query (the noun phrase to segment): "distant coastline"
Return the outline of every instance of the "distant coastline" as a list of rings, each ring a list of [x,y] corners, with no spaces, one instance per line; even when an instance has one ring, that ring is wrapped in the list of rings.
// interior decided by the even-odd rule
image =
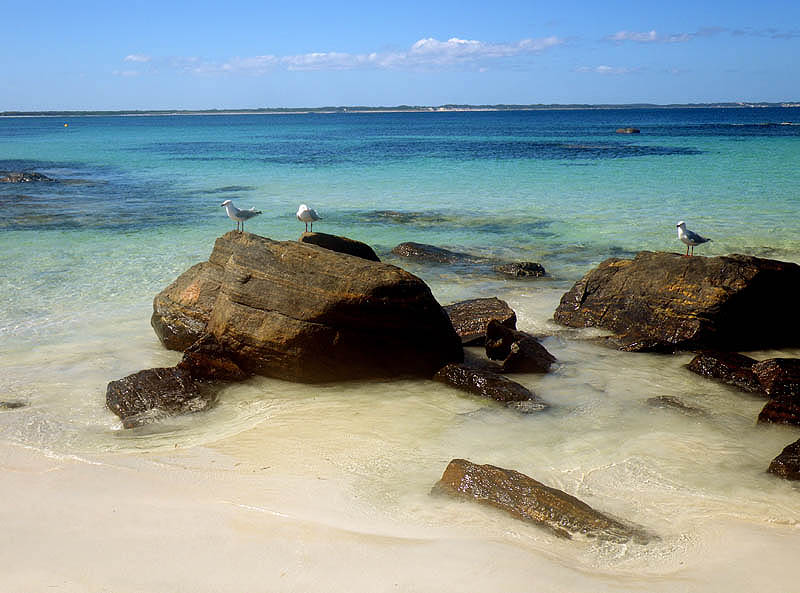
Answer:
[[[631,104],[511,104],[484,105],[450,104],[435,106],[342,106],[240,109],[174,110],[88,110],[22,111],[0,111],[0,117],[52,117],[103,116],[161,116],[184,115],[249,115],[301,114],[380,113],[423,113],[501,111],[576,110],[645,109],[690,109],[713,108],[747,109],[756,108],[800,108],[800,102],[782,102],[778,103],[756,102],[721,102],[716,103],[664,104],[635,103]]]

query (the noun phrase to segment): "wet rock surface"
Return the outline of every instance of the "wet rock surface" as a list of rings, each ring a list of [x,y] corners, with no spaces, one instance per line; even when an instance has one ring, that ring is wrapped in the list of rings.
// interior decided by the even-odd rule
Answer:
[[[456,332],[462,340],[463,345],[482,345],[485,339],[487,326],[490,321],[495,320],[505,327],[516,328],[516,314],[506,301],[493,297],[467,300],[448,305],[443,308],[450,318]]]
[[[55,182],[56,180],[36,172],[8,172],[4,175],[0,176],[0,183],[18,183],[41,182]]]
[[[707,414],[704,410],[688,405],[679,398],[678,397],[661,395],[653,397],[647,399],[646,402],[650,407],[676,411],[689,416],[706,416]]]
[[[179,414],[200,411],[209,407],[214,401],[217,390],[215,385],[210,382],[196,379],[186,370],[175,367],[142,370],[119,380],[110,382],[107,387],[106,402],[109,409],[121,418],[126,429],[148,422],[146,414],[155,410],[168,414]]]
[[[28,405],[27,402],[16,400],[0,400],[0,410],[10,410],[22,408],[26,407]]]
[[[340,253],[351,255],[371,261],[380,262],[379,258],[373,249],[367,244],[345,237],[316,232],[306,232],[301,235],[299,241],[305,243],[317,245],[326,249]]]
[[[545,269],[541,264],[533,262],[512,262],[514,263],[499,264],[494,266],[494,271],[503,275],[515,278],[538,278],[546,275]]]
[[[758,419],[758,423],[784,424],[800,426],[800,398],[794,397],[786,397],[769,400],[759,414]]]
[[[788,480],[800,480],[800,439],[785,448],[770,464],[768,468],[769,472]]]
[[[538,340],[529,334],[505,326],[495,320],[491,320],[487,325],[485,346],[487,355],[491,360],[501,361],[501,372],[540,373],[547,373],[556,359]]]
[[[454,459],[449,463],[441,479],[433,488],[433,493],[450,495],[474,501],[501,509],[516,518],[542,526],[558,537],[571,538],[577,534],[619,543],[633,542],[644,544],[655,538],[639,527],[627,524],[596,510],[577,498],[557,489],[545,485],[519,472],[490,465],[479,465],[464,459]]]
[[[773,398],[793,398],[800,399],[800,359],[794,358],[774,358],[754,363],[751,368],[753,373],[757,378],[764,393]]]
[[[524,386],[498,374],[490,371],[471,367],[464,364],[451,363],[442,368],[434,375],[433,379],[472,394],[506,403],[511,402],[539,402],[544,410],[549,405]]]
[[[763,393],[763,388],[752,368],[757,361],[749,357],[737,353],[714,351],[705,351],[698,354],[688,363],[687,368],[692,371],[705,377],[715,379],[751,393]]]
[[[615,332],[621,349],[633,351],[663,351],[708,349],[742,351],[800,346],[800,310],[788,296],[800,292],[800,265],[742,255],[719,257],[687,257],[672,253],[640,252],[633,260],[613,258],[605,261],[587,274],[563,296],[554,316],[557,322],[570,327],[601,327]]]

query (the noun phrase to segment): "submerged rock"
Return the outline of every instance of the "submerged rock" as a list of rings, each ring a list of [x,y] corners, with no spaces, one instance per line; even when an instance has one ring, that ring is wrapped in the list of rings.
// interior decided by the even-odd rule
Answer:
[[[631,127],[627,127],[623,128],[618,128],[615,133],[622,134],[637,134],[641,132],[640,129]]]
[[[707,414],[704,410],[688,405],[678,398],[673,396],[662,395],[653,397],[647,399],[646,403],[652,407],[666,409],[674,410],[690,416],[704,416]]]
[[[531,335],[505,326],[492,319],[487,325],[486,334],[486,352],[489,359],[502,361],[501,368],[502,372],[539,373],[546,373],[557,359]]]
[[[763,393],[763,388],[752,368],[756,360],[738,353],[714,351],[703,351],[695,356],[686,366],[691,371],[706,377],[715,379],[751,393]]]
[[[229,359],[245,372],[301,382],[315,382],[404,375],[430,376],[445,363],[463,360],[461,343],[449,319],[422,280],[397,267],[339,253],[314,245],[295,241],[279,242],[252,234],[232,231],[217,239],[209,261],[189,269],[154,300],[153,325],[166,347],[185,348],[206,333],[212,334]]]
[[[503,403],[516,402],[533,402],[524,406],[517,408],[521,411],[529,410],[534,408],[538,411],[548,408],[549,404],[540,398],[534,393],[522,385],[491,371],[470,367],[464,364],[451,363],[445,366],[434,375],[433,379],[474,395],[489,398]]]
[[[143,423],[146,414],[156,410],[169,414],[176,414],[200,411],[209,407],[214,400],[217,391],[212,383],[196,379],[185,369],[174,367],[143,370],[108,384],[106,395],[106,403],[109,409],[122,419],[124,428],[134,427]]]
[[[20,401],[16,400],[0,400],[0,410],[9,410],[22,408],[28,406],[27,402]]]
[[[479,465],[463,459],[454,459],[449,463],[441,479],[433,488],[433,493],[440,493],[468,499],[498,508],[519,519],[545,527],[558,537],[569,538],[576,534],[621,543],[632,541],[644,544],[655,538],[638,527],[626,524],[595,509],[577,498],[557,489],[545,485],[519,472],[490,465]]]
[[[788,480],[800,480],[800,439],[784,448],[784,450],[770,463],[768,471],[781,477]]]
[[[633,351],[673,351],[677,349],[711,349],[737,351],[800,346],[800,310],[792,299],[800,290],[800,265],[742,255],[719,257],[688,257],[671,253],[640,252],[633,260],[611,258],[605,261],[578,281],[570,291],[563,296],[554,316],[556,322],[572,327],[601,327],[616,332],[621,349]]]
[[[0,177],[0,183],[17,183],[40,182],[55,182],[55,180],[37,172],[9,172],[4,176]]]
[[[516,314],[505,301],[492,297],[467,300],[451,304],[444,307],[451,321],[456,332],[461,339],[463,345],[482,345],[485,339],[487,326],[490,321],[495,320],[505,327],[516,328]]]
[[[536,278],[544,276],[546,273],[544,268],[541,264],[533,262],[515,262],[511,263],[501,264],[494,266],[494,270],[498,273],[516,278],[525,277]]]
[[[392,249],[392,253],[399,256],[420,261],[436,263],[444,263],[451,264],[456,263],[473,262],[477,259],[470,254],[452,251],[431,245],[412,242],[406,242],[398,245]]]
[[[301,235],[299,241],[305,243],[317,245],[326,249],[345,254],[351,255],[372,261],[380,262],[379,258],[372,248],[367,244],[348,238],[324,233],[314,232],[306,232]]]

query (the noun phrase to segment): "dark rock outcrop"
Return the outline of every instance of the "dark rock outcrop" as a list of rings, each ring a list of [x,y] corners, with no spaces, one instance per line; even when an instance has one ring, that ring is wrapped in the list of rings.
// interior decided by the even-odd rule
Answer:
[[[304,232],[299,239],[300,242],[317,245],[329,250],[354,256],[371,261],[380,262],[379,258],[372,248],[368,244],[345,237],[316,232]]]
[[[444,263],[448,264],[473,262],[477,259],[469,254],[459,252],[455,252],[442,248],[431,245],[412,242],[406,242],[398,245],[392,249],[392,253],[399,256],[419,261],[437,263]]]
[[[628,127],[624,128],[618,128],[615,133],[622,134],[636,134],[640,133],[640,129],[631,127]]]
[[[531,335],[505,326],[492,319],[487,325],[486,334],[486,354],[492,360],[501,360],[501,372],[540,373],[546,373],[557,359]]]
[[[538,410],[546,409],[550,406],[527,388],[509,379],[491,371],[474,368],[463,364],[452,363],[445,366],[434,375],[433,379],[469,393],[505,403],[514,402],[531,402],[527,407],[533,406]]]
[[[514,262],[512,263],[500,264],[494,266],[494,271],[504,275],[516,278],[525,277],[536,278],[544,276],[546,273],[544,268],[541,264],[533,262]]]
[[[753,393],[762,393],[763,390],[758,378],[751,368],[757,361],[749,357],[737,353],[716,351],[703,351],[695,356],[687,365],[688,369],[705,377],[712,378],[745,391]]]
[[[498,508],[517,518],[544,527],[558,537],[569,538],[576,534],[621,543],[632,541],[643,544],[655,538],[639,527],[626,524],[594,509],[579,499],[555,488],[549,487],[519,472],[490,465],[479,465],[463,459],[454,459],[449,463],[441,479],[434,487],[432,492],[464,498]]]
[[[673,351],[677,349],[710,349],[738,351],[800,346],[800,308],[785,300],[786,296],[800,293],[800,265],[742,255],[719,257],[690,257],[669,253],[640,252],[633,260],[609,259],[587,274],[563,297],[554,317],[557,322],[572,327],[601,327],[616,332],[621,349],[633,351]]]
[[[177,367],[187,372],[195,379],[223,382],[237,382],[249,378],[250,374],[241,369],[238,364],[231,359],[230,353],[223,348],[211,334],[206,334],[185,350],[183,358]]]
[[[800,398],[794,397],[783,397],[785,398],[770,399],[758,415],[758,423],[784,424],[800,426]]]
[[[757,378],[764,393],[774,399],[781,399],[790,398],[800,400],[800,358],[773,358],[757,362],[751,366],[752,372]]]
[[[504,300],[493,297],[490,298],[481,298],[458,302],[444,307],[451,321],[456,332],[462,340],[463,345],[482,345],[485,339],[487,324],[494,319],[504,326],[512,328],[516,328],[516,314]]]
[[[331,251],[318,246],[294,241],[279,242],[248,233],[230,232],[218,239],[208,262],[193,267],[155,298],[152,324],[165,346],[182,349],[206,333],[212,334],[229,359],[245,372],[302,382],[316,382],[404,375],[430,376],[446,363],[464,359],[461,344],[446,313],[433,297],[428,286],[417,277],[397,267]]]
[[[781,477],[788,480],[800,480],[800,440],[799,440],[784,448],[784,450],[769,464],[768,471]]]
[[[0,178],[0,183],[18,183],[41,182],[55,182],[55,180],[37,172],[9,172]]]
[[[156,410],[166,414],[174,414],[194,412],[206,409],[213,401],[217,391],[210,382],[196,379],[189,371],[176,367],[143,370],[108,384],[106,395],[106,403],[109,409],[121,418],[126,428],[134,427],[146,422],[145,415]]]

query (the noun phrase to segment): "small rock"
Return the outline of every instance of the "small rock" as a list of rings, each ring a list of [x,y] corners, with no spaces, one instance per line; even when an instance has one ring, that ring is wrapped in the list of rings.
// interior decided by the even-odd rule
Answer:
[[[171,368],[157,368],[143,370],[108,384],[106,396],[106,403],[110,410],[120,417],[126,429],[141,424],[141,416],[158,409],[168,414],[176,414],[200,411],[207,408],[214,400],[217,391],[211,383],[193,378],[187,370],[173,367]]]
[[[640,129],[631,127],[628,127],[624,128],[618,128],[615,133],[622,134],[636,134],[640,133]]]
[[[505,327],[516,328],[516,314],[504,300],[493,297],[491,298],[481,298],[458,302],[444,307],[451,321],[456,332],[461,339],[463,345],[483,345],[485,338],[487,325],[492,320],[496,320]]]
[[[800,439],[785,448],[769,465],[768,471],[781,477],[788,480],[800,480]]]
[[[543,277],[546,273],[544,268],[541,264],[533,262],[517,262],[497,265],[493,269],[499,273],[517,278],[522,277]]]
[[[501,368],[503,372],[546,373],[557,359],[551,354],[532,335],[504,326],[495,320],[491,320],[487,325],[486,334],[486,352],[488,357],[493,360],[502,360]]]
[[[703,351],[694,357],[691,362],[686,365],[687,369],[700,375],[718,380],[724,383],[752,393],[763,393],[763,389],[752,368],[757,361],[749,357],[737,353],[714,351]]]
[[[574,533],[618,543],[634,542],[644,544],[656,538],[639,527],[626,524],[594,509],[579,499],[555,488],[549,487],[519,472],[490,465],[479,465],[463,459],[454,459],[449,463],[441,479],[434,487],[432,492],[465,498],[501,509],[514,517],[546,528],[558,537],[571,539]]]
[[[433,379],[469,393],[506,403],[516,401],[534,401],[539,402],[543,405],[542,409],[550,406],[531,391],[518,383],[490,371],[475,369],[463,364],[450,363],[441,369],[434,375]]]
[[[5,401],[0,401],[0,410],[6,410],[17,409],[25,407],[28,405],[26,402],[10,400]]]
[[[800,426],[800,398],[779,398],[777,399],[771,399],[764,407],[759,414],[758,419],[758,423],[786,424]]]
[[[477,259],[469,254],[459,252],[455,252],[442,248],[431,245],[412,242],[406,242],[398,245],[392,249],[392,253],[399,256],[420,261],[438,263],[459,263],[472,262]]]
[[[345,237],[316,232],[306,232],[301,235],[299,242],[317,245],[329,250],[354,256],[371,261],[380,262],[379,258],[372,248],[368,244]]]
[[[796,397],[800,398],[800,358],[774,358],[761,361],[752,365],[752,371],[758,379],[764,392],[772,398]]]
[[[0,178],[0,183],[17,183],[40,182],[54,182],[55,180],[37,172],[9,172],[8,174]]]

